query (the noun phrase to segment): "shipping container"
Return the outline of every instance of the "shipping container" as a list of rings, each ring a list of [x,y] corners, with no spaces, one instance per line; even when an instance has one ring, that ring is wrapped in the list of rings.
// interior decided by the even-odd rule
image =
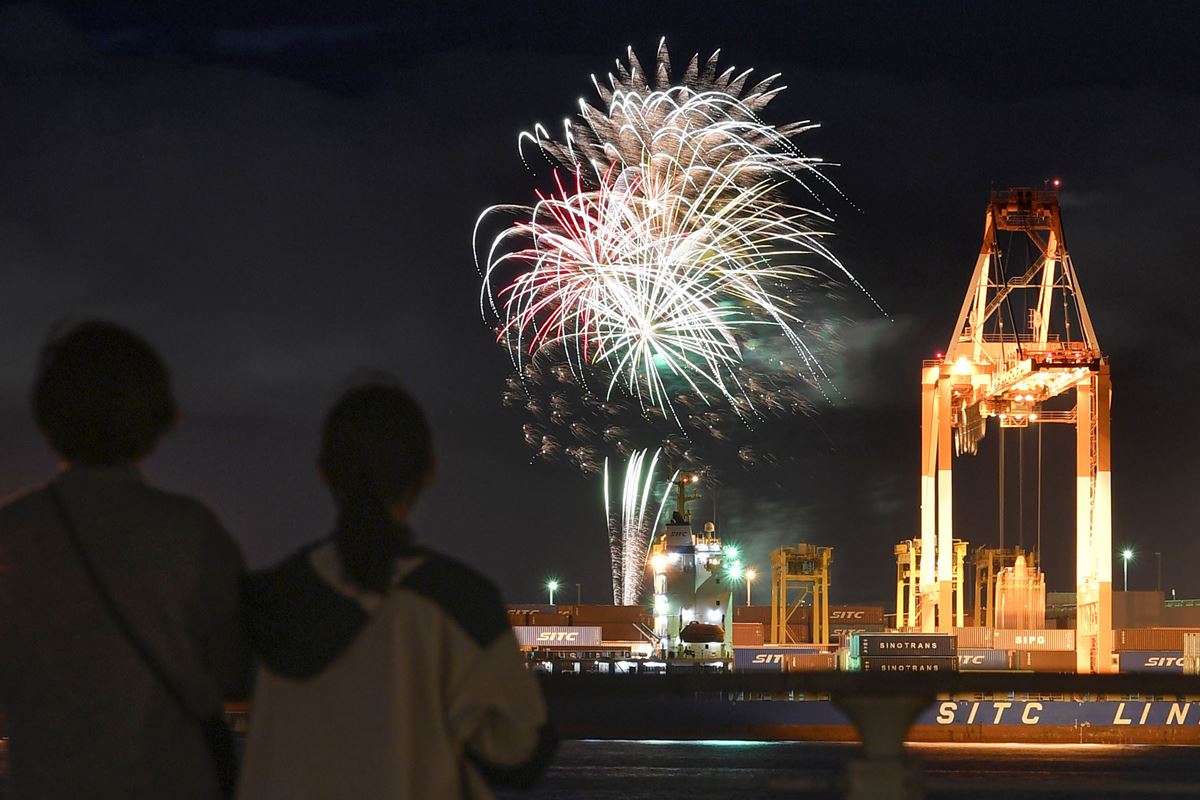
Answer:
[[[903,656],[895,656],[879,657],[867,656],[859,658],[859,670],[863,672],[898,673],[929,673],[958,671],[958,656],[928,656],[914,655],[910,653]]]
[[[738,622],[755,623],[753,622],[761,623],[769,627],[771,623],[771,607],[768,605],[753,605],[749,606],[735,606],[734,611],[734,621]]]
[[[1200,633],[1185,633],[1183,639],[1183,652],[1186,657],[1200,657]]]
[[[790,609],[790,613],[786,621],[791,624],[807,625],[811,623],[812,617],[812,606],[801,606]]]
[[[1183,673],[1190,675],[1200,675],[1200,656],[1184,656]]]
[[[607,623],[631,623],[646,624],[651,616],[649,608],[642,606],[588,605],[578,605],[563,608],[570,615],[574,625],[591,625]]]
[[[855,624],[838,622],[838,623],[831,622],[830,627],[831,633],[835,634],[858,633],[874,633],[883,632],[886,627],[882,624],[865,624],[859,623]]]
[[[795,643],[798,644],[812,642],[812,636],[811,631],[807,623],[802,624],[791,624],[787,625],[787,644]],[[766,631],[768,638],[770,634],[769,629]]]
[[[876,657],[927,656],[956,657],[957,648],[955,636],[946,634],[897,633],[863,633],[850,636],[850,647],[854,655],[863,658],[870,656]]]
[[[767,624],[763,626],[765,639],[768,644],[776,644],[785,645],[811,643],[812,639],[811,631],[807,624],[803,625],[788,625],[786,631],[787,637],[786,641],[776,642],[771,641],[771,626]]]
[[[783,671],[786,657],[798,655],[810,655],[819,653],[821,649],[814,646],[802,647],[767,646],[756,648],[734,648],[734,669],[745,671],[771,671],[776,672]]]
[[[507,611],[507,617],[509,625],[513,627],[522,626],[527,626],[529,623],[529,613],[521,611]]]
[[[769,630],[771,623],[771,607],[767,605],[755,605],[751,606],[734,606],[734,622],[761,623]],[[811,620],[811,606],[806,606],[791,609],[789,617],[785,620],[786,624],[799,625],[808,625]]]
[[[605,623],[600,625],[602,642],[641,642],[648,641],[636,625],[629,623]]]
[[[601,644],[601,628],[597,626],[574,627],[570,626],[518,626],[513,628],[519,644],[525,647],[564,647],[597,646]]]
[[[862,625],[867,626],[884,624],[884,606],[846,605],[834,605],[830,607],[829,618],[832,628],[838,623],[851,624],[855,626]]]
[[[821,671],[834,671],[837,667],[837,653],[805,654],[792,653],[785,655],[783,662],[783,671],[788,672]]]
[[[954,629],[958,646],[962,648],[975,649],[994,649],[994,629],[985,627],[962,627]]]
[[[994,632],[992,648],[996,649],[1009,650],[1033,650],[1066,651],[1075,649],[1075,631],[1067,629],[1002,629],[996,628]]]
[[[1154,627],[1179,627],[1196,629],[1200,624],[1200,606],[1190,605],[1173,606],[1169,605],[1162,608]]]
[[[765,627],[760,623],[740,623],[734,622],[732,632],[732,642],[735,647],[761,647],[765,642]]]
[[[1077,671],[1076,655],[1075,651],[1021,650],[1013,652],[1013,669],[1025,671],[1057,673],[1073,673]]]
[[[1184,636],[1190,633],[1200,633],[1200,630],[1193,628],[1149,628],[1145,629],[1118,629],[1114,631],[1114,650],[1119,652],[1127,650],[1136,651],[1182,651],[1184,647]]]
[[[1009,650],[987,649],[958,649],[959,671],[1006,670],[1011,669],[1011,654]]]
[[[532,613],[537,612],[558,613],[566,608],[555,605],[532,603],[511,603],[506,606],[508,611],[516,613]]]
[[[564,613],[548,612],[542,612],[533,612],[530,616],[530,625],[535,626],[549,626],[570,627],[570,616]]]
[[[1119,670],[1123,673],[1134,673],[1149,672],[1182,674],[1184,669],[1184,655],[1182,651],[1121,651],[1119,655]]]

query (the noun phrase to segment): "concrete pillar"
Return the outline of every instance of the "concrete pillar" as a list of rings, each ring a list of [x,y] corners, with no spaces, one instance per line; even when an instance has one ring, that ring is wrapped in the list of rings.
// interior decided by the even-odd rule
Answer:
[[[934,700],[934,695],[851,695],[833,697],[835,704],[854,722],[862,740],[862,756],[847,763],[845,797],[849,800],[918,800],[924,795],[923,772],[920,764],[906,756],[903,745],[907,733],[917,715]]]

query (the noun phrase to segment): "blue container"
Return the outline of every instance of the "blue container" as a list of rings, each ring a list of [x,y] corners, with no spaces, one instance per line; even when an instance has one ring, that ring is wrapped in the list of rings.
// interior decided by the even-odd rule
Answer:
[[[1119,671],[1123,673],[1132,673],[1153,672],[1183,674],[1183,651],[1122,651],[1119,655]]]
[[[776,647],[734,648],[734,669],[738,671],[759,671],[782,672],[786,654],[811,654],[821,652],[821,648],[814,646],[803,647],[778,646]]]
[[[964,649],[958,651],[959,671],[995,670],[1007,670],[1011,668],[1010,655],[1009,650],[985,649]]]

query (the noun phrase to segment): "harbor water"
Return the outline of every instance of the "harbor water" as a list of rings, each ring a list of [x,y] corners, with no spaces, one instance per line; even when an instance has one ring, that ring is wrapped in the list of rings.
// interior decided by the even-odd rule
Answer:
[[[506,800],[737,800],[747,798],[839,798],[841,776],[847,761],[857,756],[858,745],[793,742],[712,742],[584,740],[563,742],[554,764],[534,791],[499,795]],[[1192,798],[1200,796],[1200,750],[1188,747],[1154,747],[1123,745],[1042,745],[910,744],[907,751],[924,765],[928,798],[1045,798]]]

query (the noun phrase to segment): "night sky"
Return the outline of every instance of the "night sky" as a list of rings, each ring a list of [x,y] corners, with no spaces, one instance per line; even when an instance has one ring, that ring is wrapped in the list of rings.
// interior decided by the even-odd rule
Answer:
[[[600,484],[564,463],[531,462],[517,414],[499,402],[509,363],[482,319],[470,237],[478,211],[495,202],[526,202],[542,178],[528,174],[515,150],[518,131],[564,118],[629,44],[648,62],[664,34],[677,61],[721,47],[725,64],[781,73],[788,88],[768,110],[772,122],[812,119],[823,126],[800,141],[807,151],[835,162],[836,253],[888,311],[886,317],[853,290],[826,307],[839,332],[833,378],[843,396],[787,432],[785,465],[759,473],[722,464],[722,486],[697,509],[745,547],[760,566],[774,545],[803,541],[835,546],[834,602],[892,598],[894,542],[918,534],[919,362],[946,346],[978,250],[989,189],[1061,178],[1066,239],[1113,375],[1114,544],[1136,547],[1129,588],[1154,588],[1154,551],[1163,551],[1163,584],[1183,597],[1200,596],[1200,437],[1195,420],[1200,349],[1194,305],[1200,295],[1200,68],[1192,4],[1000,3],[437,3],[424,10],[364,0],[340,3],[166,3],[155,13],[147,3],[5,4],[0,11],[0,486],[11,493],[49,477],[54,460],[33,430],[27,400],[38,348],[49,326],[65,317],[100,316],[127,323],[158,345],[172,366],[184,415],[179,428],[145,466],[151,481],[208,500],[257,566],[329,531],[334,516],[313,464],[322,413],[358,373],[377,368],[397,375],[427,404],[437,437],[441,471],[416,516],[420,538],[488,572],[510,598],[534,600],[551,573],[595,603],[611,600]],[[1073,590],[1073,454],[1071,429],[1061,425],[1045,433],[1041,530],[1050,590]],[[956,535],[975,544],[997,540],[995,429],[974,458],[956,461]],[[1020,520],[1016,461],[1010,462],[1007,541],[1035,541],[1035,433],[1025,438],[1025,515]]]

